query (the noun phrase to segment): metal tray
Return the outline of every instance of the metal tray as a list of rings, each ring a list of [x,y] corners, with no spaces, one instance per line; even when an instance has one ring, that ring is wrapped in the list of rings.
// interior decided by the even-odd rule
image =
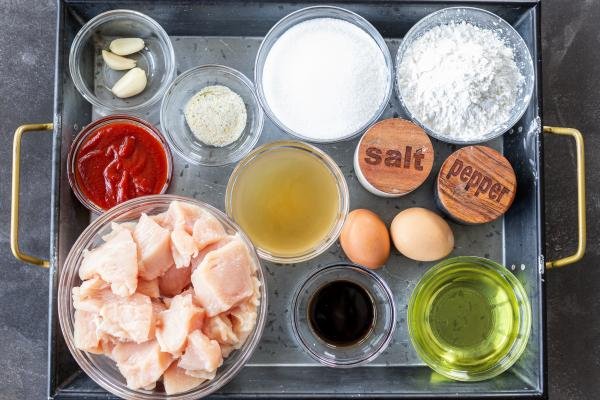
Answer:
[[[285,266],[264,262],[270,297],[267,327],[258,349],[241,373],[215,396],[246,397],[422,397],[505,396],[542,397],[546,392],[543,219],[542,197],[540,106],[540,5],[538,1],[505,0],[488,2],[384,1],[362,0],[337,3],[360,14],[378,28],[394,55],[404,34],[422,17],[441,8],[465,3],[487,9],[506,19],[524,38],[535,60],[536,82],[533,98],[523,118],[509,133],[487,144],[504,153],[515,168],[519,185],[515,202],[504,218],[493,223],[479,226],[452,225],[456,238],[455,255],[479,255],[499,261],[511,269],[524,285],[529,295],[533,313],[532,333],[525,353],[513,368],[494,379],[477,383],[452,382],[438,376],[419,360],[409,340],[405,319],[408,298],[417,281],[433,263],[414,262],[394,253],[386,268],[379,272],[394,291],[399,312],[395,337],[387,351],[368,366],[346,370],[329,369],[318,365],[298,347],[289,328],[289,306],[292,289],[305,276],[318,267],[344,258],[338,245],[311,262]],[[96,15],[110,9],[125,8],[138,10],[157,20],[171,36],[176,55],[178,73],[199,64],[216,63],[231,66],[252,77],[255,54],[263,36],[276,21],[294,10],[316,3],[312,1],[297,3],[270,1],[251,2],[87,1],[58,2],[53,161],[52,229],[50,272],[48,397],[53,398],[111,398],[80,370],[65,346],[57,320],[56,297],[58,277],[69,249],[92,217],[70,191],[65,168],[68,149],[74,136],[88,123],[104,113],[95,109],[78,94],[68,73],[68,53],[74,36],[84,23]],[[399,210],[416,205],[434,209],[433,180],[442,161],[458,147],[433,140],[436,153],[434,171],[424,185],[412,194],[399,199],[379,199],[363,189],[353,175],[352,158],[357,140],[320,147],[334,158],[343,170],[350,188],[351,208],[371,207],[388,223]],[[199,198],[223,210],[225,187],[233,166],[218,168],[194,167],[175,157],[173,179],[169,192]],[[25,261],[42,264],[43,260],[24,255],[18,250],[18,145],[22,132],[52,128],[50,124],[20,128],[15,136],[16,204],[13,190],[13,225],[17,228],[11,239],[14,255]],[[268,120],[259,143],[287,137]],[[384,117],[403,116],[393,95]],[[158,106],[143,118],[158,125]]]

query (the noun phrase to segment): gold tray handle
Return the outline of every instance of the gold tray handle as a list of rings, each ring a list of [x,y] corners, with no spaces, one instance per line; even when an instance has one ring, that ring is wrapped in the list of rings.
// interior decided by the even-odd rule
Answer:
[[[13,146],[12,175],[11,219],[10,243],[13,254],[18,260],[45,268],[50,266],[49,260],[42,259],[23,253],[19,247],[19,204],[20,182],[20,158],[21,140],[24,133],[34,131],[53,131],[53,123],[46,123],[44,124],[28,124],[19,126],[16,130],[14,135]]]
[[[558,135],[570,136],[574,138],[576,146],[577,178],[577,186],[578,222],[578,246],[576,252],[569,256],[553,261],[547,261],[545,265],[547,269],[561,267],[569,265],[581,260],[584,255],[586,248],[586,210],[585,187],[585,167],[584,144],[583,136],[579,130],[571,128],[543,126],[543,132]]]

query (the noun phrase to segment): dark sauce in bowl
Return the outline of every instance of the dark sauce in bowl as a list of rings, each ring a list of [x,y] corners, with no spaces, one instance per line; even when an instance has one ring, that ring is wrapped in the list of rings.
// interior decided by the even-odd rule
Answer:
[[[350,346],[360,342],[370,333],[375,321],[375,309],[372,297],[366,289],[356,283],[344,280],[329,282],[321,287],[311,298],[308,308],[308,317],[311,327],[319,338],[332,346]]]

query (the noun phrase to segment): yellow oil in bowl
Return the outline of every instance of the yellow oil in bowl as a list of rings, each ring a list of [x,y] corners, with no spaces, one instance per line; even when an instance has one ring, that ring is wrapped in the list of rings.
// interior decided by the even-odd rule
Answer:
[[[519,281],[504,267],[490,260],[476,257],[456,257],[439,263],[426,273],[416,287],[410,299],[408,311],[408,323],[411,339],[419,356],[433,369],[442,375],[455,380],[472,381],[488,379],[498,375],[513,365],[525,349],[531,328],[531,311],[525,290]]]

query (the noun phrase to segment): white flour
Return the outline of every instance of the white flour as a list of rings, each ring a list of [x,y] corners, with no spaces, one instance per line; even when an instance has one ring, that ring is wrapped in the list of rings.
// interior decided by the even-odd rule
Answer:
[[[478,139],[497,126],[505,122],[509,119],[524,80],[514,60],[513,50],[505,44],[495,32],[477,27],[468,23],[462,22],[434,27],[415,40],[405,53],[397,72],[398,83],[407,107],[418,120],[433,131],[459,140]]]
[[[382,52],[375,41],[362,29],[346,21],[329,18],[319,18],[302,22],[290,28],[277,40],[267,56],[263,71],[262,82],[267,103],[277,118],[290,129],[306,137],[318,140],[334,140],[346,136],[359,129],[374,116],[385,97],[389,81],[389,72]]]

